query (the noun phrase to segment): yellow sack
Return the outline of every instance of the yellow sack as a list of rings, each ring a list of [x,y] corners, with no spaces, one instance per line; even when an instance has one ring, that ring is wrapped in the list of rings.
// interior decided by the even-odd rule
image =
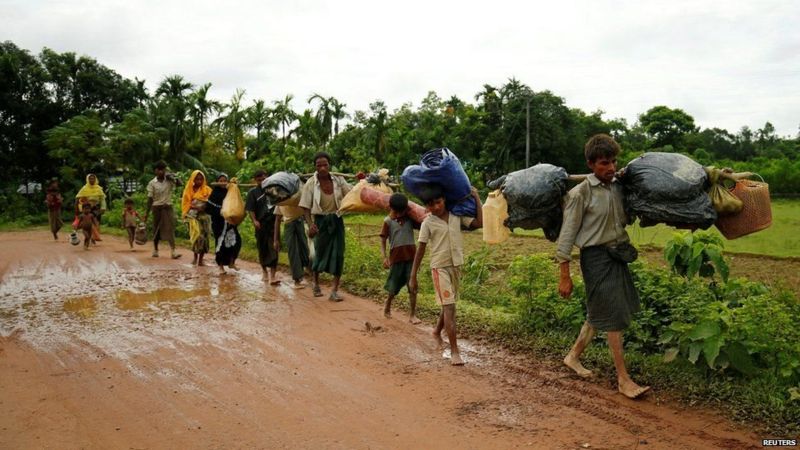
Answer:
[[[304,209],[300,207],[296,206],[278,206],[277,214],[281,215],[283,218],[283,223],[288,223],[293,221],[303,216],[304,214]]]
[[[725,186],[719,178],[720,170],[713,167],[705,167],[711,187],[708,192],[713,207],[719,216],[734,214],[739,213],[743,208],[743,202],[733,194]]]
[[[361,191],[365,186],[381,192],[390,194],[393,193],[392,189],[383,182],[379,184],[371,184],[364,180],[360,180],[342,200],[339,210],[339,214],[346,213],[384,213],[385,211],[378,206],[368,205],[361,201]]]
[[[293,195],[285,200],[276,204],[281,207],[283,206],[298,207],[301,197],[301,192],[299,191]]]
[[[227,193],[222,203],[221,210],[221,214],[226,221],[234,225],[238,225],[245,219],[245,211],[244,204],[237,182],[236,178],[232,178],[227,186]]]

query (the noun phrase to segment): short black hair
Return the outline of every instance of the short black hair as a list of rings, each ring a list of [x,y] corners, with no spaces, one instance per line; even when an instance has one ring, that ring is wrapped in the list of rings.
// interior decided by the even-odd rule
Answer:
[[[256,178],[262,176],[267,176],[267,172],[266,171],[262,169],[259,169],[254,173],[253,178]]]
[[[418,196],[423,202],[423,203],[427,204],[435,200],[440,198],[444,198],[444,191],[440,185],[430,183],[432,184],[425,184],[420,186],[418,190],[419,191]]]
[[[609,135],[600,133],[593,136],[589,139],[585,145],[584,151],[586,161],[593,162],[600,158],[615,158],[621,151],[619,144]]]
[[[404,194],[400,193],[395,193],[391,195],[389,201],[389,205],[391,209],[398,213],[404,212],[408,207],[408,198]]]
[[[127,198],[124,200],[124,204],[126,205],[130,204],[134,204],[134,200],[131,198]]]
[[[156,162],[153,167],[155,169],[161,169],[165,170],[167,167],[166,161],[160,160]]]
[[[331,163],[331,157],[327,152],[319,151],[321,152],[317,152],[314,156],[313,161],[316,165],[316,161],[321,158],[325,158],[328,162],[330,165]]]

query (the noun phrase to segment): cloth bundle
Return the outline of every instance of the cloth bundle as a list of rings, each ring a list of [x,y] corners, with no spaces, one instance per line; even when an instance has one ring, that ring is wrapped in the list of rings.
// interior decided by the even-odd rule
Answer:
[[[702,166],[686,156],[674,153],[650,152],[636,158],[627,165],[621,180],[625,189],[625,208],[629,217],[639,217],[641,226],[646,227],[661,223],[680,228],[694,229],[698,228],[707,229],[716,221],[717,214],[707,193],[708,187],[708,178]]]
[[[146,244],[147,240],[147,232],[145,223],[139,222],[136,227],[134,236],[134,240],[137,245],[142,245]]]
[[[343,198],[339,210],[339,214],[348,213],[379,213],[384,210],[378,205],[375,205],[363,202],[361,193],[364,188],[368,188],[382,193],[391,194],[393,193],[392,189],[385,183],[388,181],[388,170],[382,168],[378,173],[374,173],[359,181]]]
[[[487,184],[490,189],[500,189],[508,204],[508,217],[505,221],[505,225],[511,229],[517,228],[530,229],[542,228],[547,239],[553,242],[557,240],[560,232],[563,214],[561,201],[566,192],[568,174],[564,168],[545,163],[541,163],[529,168],[513,172]]]
[[[443,190],[445,197],[447,209],[455,215],[473,217],[477,215],[475,200],[470,196],[471,184],[457,156],[447,148],[438,148],[426,152],[422,157],[419,165],[412,165],[405,168],[401,177],[403,184],[408,191],[419,197],[421,191],[426,185],[435,184],[439,185]]]
[[[233,178],[227,185],[227,193],[222,203],[220,212],[225,221],[233,225],[239,225],[244,219],[246,214],[244,204],[236,178]]]
[[[264,190],[270,204],[275,205],[288,199],[301,190],[301,182],[298,175],[287,172],[281,171],[275,173],[264,180],[261,186]]]

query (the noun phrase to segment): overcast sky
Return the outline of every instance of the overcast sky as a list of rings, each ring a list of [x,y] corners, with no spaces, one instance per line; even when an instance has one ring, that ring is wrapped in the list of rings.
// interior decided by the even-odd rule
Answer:
[[[166,75],[179,74],[195,84],[212,83],[211,95],[227,101],[237,87],[247,90],[247,103],[258,97],[270,101],[294,93],[294,109],[300,112],[313,92],[345,101],[349,110],[366,109],[371,101],[383,99],[391,111],[408,101],[416,105],[432,89],[445,99],[454,94],[470,102],[485,83],[500,85],[513,76],[536,91],[549,90],[565,98],[568,105],[589,112],[602,108],[607,117],[624,117],[632,124],[640,114],[656,104],[681,108],[694,117],[698,125],[736,131],[745,124],[756,130],[769,120],[781,135],[797,135],[800,118],[800,4],[796,1],[608,1],[465,1],[407,0],[402,2],[297,0],[219,1],[131,0],[80,0],[72,1],[0,0],[0,40],[9,40],[37,55],[43,47],[89,55],[125,76],[146,78],[150,92]]]

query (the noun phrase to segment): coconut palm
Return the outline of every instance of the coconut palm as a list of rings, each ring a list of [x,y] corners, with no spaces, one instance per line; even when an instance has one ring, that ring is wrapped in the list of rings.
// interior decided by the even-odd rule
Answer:
[[[245,128],[247,124],[247,110],[242,108],[241,103],[246,91],[242,89],[237,89],[226,108],[227,114],[222,115],[213,122],[213,125],[223,131],[226,140],[232,148],[236,156],[240,161],[245,159],[246,155],[244,141]]]
[[[272,103],[276,106],[273,109],[273,116],[276,122],[276,127],[280,126],[282,132],[283,148],[285,151],[287,138],[286,127],[296,120],[298,116],[291,108],[290,104],[293,98],[293,94],[287,94],[283,100],[277,100]]]
[[[214,100],[208,98],[208,92],[211,86],[211,82],[203,85],[190,95],[191,112],[195,127],[199,132],[200,151],[202,152],[205,142],[205,129],[206,119],[210,113],[214,112],[218,113],[222,111],[224,106],[221,102]]]

